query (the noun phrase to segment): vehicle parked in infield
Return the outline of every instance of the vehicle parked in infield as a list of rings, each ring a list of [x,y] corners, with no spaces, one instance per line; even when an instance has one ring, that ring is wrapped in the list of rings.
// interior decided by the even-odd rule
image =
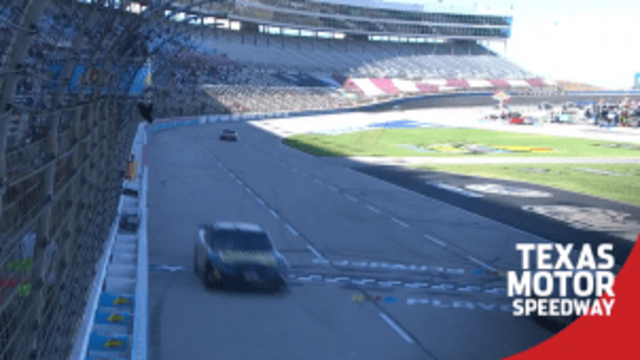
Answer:
[[[527,118],[527,116],[523,116],[522,114],[517,112],[512,112],[514,113],[509,113],[508,116],[509,118],[508,123],[514,125],[531,125],[533,124],[533,120]]]
[[[194,265],[195,271],[207,287],[219,287],[226,283],[249,283],[254,285],[281,288],[286,285],[285,278],[289,268],[288,262],[276,249],[266,231],[260,225],[235,222],[216,222],[212,224],[200,226],[195,247]]]
[[[554,107],[554,105],[548,102],[543,102],[539,104],[538,107],[539,110],[552,110]]]
[[[525,123],[525,119],[522,117],[513,117],[509,120],[509,124],[516,125],[524,125]]]
[[[221,134],[220,136],[220,140],[227,141],[238,141],[238,135],[237,131],[229,129],[223,129]]]

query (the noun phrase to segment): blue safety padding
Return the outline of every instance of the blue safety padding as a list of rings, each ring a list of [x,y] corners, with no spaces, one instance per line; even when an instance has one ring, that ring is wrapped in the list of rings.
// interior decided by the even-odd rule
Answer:
[[[100,334],[92,333],[90,337],[89,344],[89,351],[93,350],[96,351],[120,352],[125,351],[129,349],[130,341],[130,336],[126,335],[112,335]]]
[[[108,311],[102,311],[98,310],[96,313],[94,322],[98,324],[108,324],[117,325],[130,326],[132,322],[132,318],[129,312],[123,311],[110,312]]]
[[[125,308],[132,308],[134,304],[134,300],[133,296],[129,295],[119,295],[104,293],[100,295],[99,306],[102,307]]]

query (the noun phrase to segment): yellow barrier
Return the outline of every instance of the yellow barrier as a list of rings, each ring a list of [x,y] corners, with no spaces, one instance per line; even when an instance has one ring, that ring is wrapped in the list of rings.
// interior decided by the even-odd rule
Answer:
[[[138,162],[136,161],[129,161],[127,165],[127,180],[134,180],[137,176],[138,166]]]

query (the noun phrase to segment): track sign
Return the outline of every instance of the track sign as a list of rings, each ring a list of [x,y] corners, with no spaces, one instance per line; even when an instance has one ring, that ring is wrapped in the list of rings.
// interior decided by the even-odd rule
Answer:
[[[493,97],[493,99],[500,101],[507,101],[510,99],[510,95],[503,93],[505,92],[499,91],[501,92],[496,92]]]

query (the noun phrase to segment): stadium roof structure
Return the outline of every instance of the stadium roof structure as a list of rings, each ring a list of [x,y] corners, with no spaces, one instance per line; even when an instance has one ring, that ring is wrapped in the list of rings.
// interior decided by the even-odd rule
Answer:
[[[481,15],[464,13],[433,11],[428,12],[415,10],[397,9],[351,5],[328,2],[301,0],[240,0],[218,1],[211,0],[195,4],[189,0],[170,1],[170,7],[189,6],[190,10],[186,12],[191,15],[196,14],[202,18],[201,22],[207,25],[207,17],[225,18],[243,23],[243,29],[252,29],[260,25],[284,27],[315,32],[329,31],[338,32],[354,37],[377,35],[385,35],[460,40],[491,40],[506,41],[511,35],[512,17],[503,15]],[[156,4],[166,5],[166,3],[156,2]]]

